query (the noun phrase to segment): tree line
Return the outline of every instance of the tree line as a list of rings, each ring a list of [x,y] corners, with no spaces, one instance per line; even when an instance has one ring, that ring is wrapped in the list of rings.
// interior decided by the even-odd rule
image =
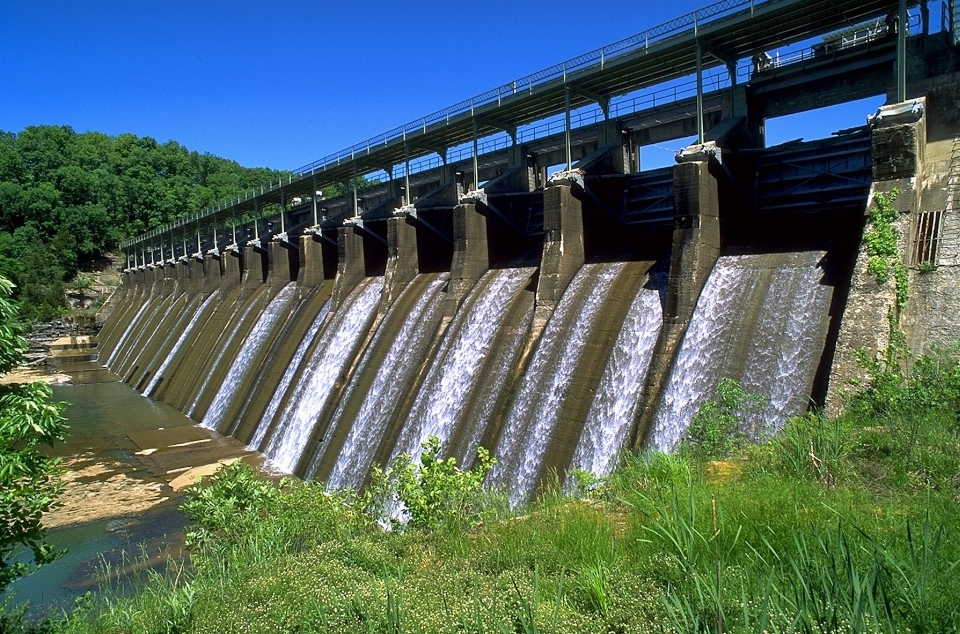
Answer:
[[[99,132],[76,133],[70,126],[30,126],[18,133],[0,131],[0,274],[16,283],[14,298],[25,318],[45,321],[63,312],[65,284],[83,267],[116,248],[119,242],[280,176],[281,172],[265,168],[244,168],[234,161],[190,150],[174,141],[162,142],[128,133],[113,137]]]

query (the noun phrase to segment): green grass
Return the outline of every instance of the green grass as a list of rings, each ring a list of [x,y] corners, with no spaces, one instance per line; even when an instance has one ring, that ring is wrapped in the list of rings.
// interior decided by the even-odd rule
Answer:
[[[957,507],[960,467],[960,366],[952,354],[919,361],[908,374],[892,364],[878,363],[846,414],[833,420],[813,413],[791,420],[781,434],[716,461],[701,448],[676,455],[645,453],[626,457],[614,475],[590,486],[586,497],[567,497],[554,485],[527,508],[505,512],[501,497],[472,490],[476,474],[461,475],[448,463],[439,463],[430,491],[437,517],[386,532],[368,513],[371,497],[327,493],[317,484],[289,482],[277,490],[239,465],[223,471],[204,492],[196,491],[185,508],[195,523],[193,567],[148,578],[134,597],[112,596],[108,591],[70,613],[34,626],[34,631],[75,633],[282,632],[475,632],[479,633],[580,632],[960,632],[960,518]],[[9,631],[30,630],[11,615]]]

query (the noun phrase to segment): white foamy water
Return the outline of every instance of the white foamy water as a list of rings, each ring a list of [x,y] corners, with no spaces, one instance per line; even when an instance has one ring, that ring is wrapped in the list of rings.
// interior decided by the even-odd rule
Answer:
[[[759,424],[768,431],[782,426],[784,417],[802,411],[809,393],[822,345],[822,338],[814,335],[825,326],[832,289],[819,283],[823,273],[817,266],[823,252],[778,255],[782,265],[771,271],[760,266],[762,255],[726,256],[719,259],[704,288],[681,346],[654,422],[650,444],[664,452],[675,449],[702,403],[713,396],[714,389],[722,377],[734,378],[742,383],[747,391],[769,399]]]
[[[188,340],[199,319],[219,296],[219,292],[213,292],[203,302],[199,308],[191,317],[189,322],[179,336],[174,345],[164,360],[151,378],[143,392],[144,396],[151,396],[157,385],[164,373],[179,351],[184,343]]]
[[[279,319],[287,314],[295,297],[296,284],[292,282],[282,288],[266,307],[245,339],[212,400],[200,424],[205,427],[216,430],[220,427],[225,412],[234,399],[239,388],[252,369],[251,363],[267,342],[267,336]]]
[[[480,371],[491,350],[491,346],[502,324],[510,304],[532,275],[534,268],[489,270],[467,297],[446,334],[437,356],[430,368],[401,433],[392,457],[407,453],[416,461],[422,453],[421,443],[430,436],[437,436],[444,446],[461,415],[466,399],[479,383],[494,378],[481,375]]]
[[[570,470],[588,471],[601,477],[612,473],[619,452],[625,448],[628,435],[632,427],[640,395],[663,320],[661,300],[657,290],[641,288],[628,311],[598,386],[570,465]]]
[[[118,354],[123,348],[124,344],[138,323],[141,317],[155,299],[151,298],[142,304],[131,320],[129,320],[128,325],[103,364],[110,368],[114,367],[113,364]]]
[[[196,391],[193,400],[185,412],[189,417],[193,418],[197,407],[219,365],[223,362],[225,356],[240,332],[245,330],[244,326],[253,309],[259,303],[248,299],[239,314],[234,313],[225,326],[229,331],[227,336],[218,347],[213,361],[200,384],[200,388]]]
[[[247,448],[258,452],[263,441],[283,398],[313,341],[322,326],[330,308],[331,302],[329,298],[323,305],[299,344],[279,383],[275,388],[270,401],[260,420]]]
[[[369,323],[378,304],[383,282],[383,278],[365,278],[332,316],[305,367],[298,382],[289,395],[286,406],[280,413],[276,431],[268,441],[264,453],[281,469],[287,472],[293,472],[304,450],[317,419],[327,402],[338,378],[352,354],[360,337],[366,334],[365,326]]]
[[[331,430],[343,425],[351,425],[327,482],[330,488],[359,488],[370,466],[386,427],[398,403],[403,400],[403,392],[418,364],[410,362],[411,350],[422,351],[429,343],[442,305],[437,296],[447,279],[439,278],[425,285],[410,283],[404,292],[422,292],[414,306],[406,316],[387,353],[376,369],[376,375],[355,416],[349,421],[344,419],[347,404],[358,387],[358,379],[369,364],[371,352],[377,348],[380,338],[387,335],[382,325],[368,349],[332,419]],[[403,302],[401,296],[389,311],[399,310]],[[393,323],[389,312],[382,324]]]
[[[585,264],[569,285],[546,326],[533,358],[523,377],[518,393],[505,419],[504,427],[494,455],[500,461],[490,473],[491,482],[505,488],[513,504],[518,504],[527,498],[532,492],[581,354],[591,332],[594,320],[614,280],[624,268],[624,263],[609,264]]]

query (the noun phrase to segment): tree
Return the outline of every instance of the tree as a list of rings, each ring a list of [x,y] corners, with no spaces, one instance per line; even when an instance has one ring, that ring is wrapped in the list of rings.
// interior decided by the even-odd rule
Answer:
[[[43,514],[55,507],[62,485],[59,478],[62,468],[59,461],[44,454],[39,447],[65,441],[67,427],[62,411],[65,405],[51,401],[52,392],[49,386],[43,383],[0,385],[0,592],[16,579],[30,572],[33,566],[26,562],[14,560],[14,554],[21,545],[32,551],[34,567],[54,560],[63,553],[45,541],[46,530],[41,522]],[[6,374],[22,361],[27,344],[19,332],[17,309],[8,298],[12,293],[13,283],[0,276],[0,374]]]

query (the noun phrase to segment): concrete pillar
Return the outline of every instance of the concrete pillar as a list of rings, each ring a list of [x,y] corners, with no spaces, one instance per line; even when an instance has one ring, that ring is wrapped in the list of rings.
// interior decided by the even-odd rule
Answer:
[[[568,184],[551,185],[544,190],[544,226],[545,234],[536,299],[536,306],[533,325],[534,334],[539,335],[568,285],[585,261],[584,250],[582,208],[581,201],[574,197]]]
[[[419,266],[416,219],[406,216],[390,217],[387,221],[387,242],[388,256],[386,266],[380,306],[380,311],[385,311],[399,295],[405,287],[419,273]]]
[[[204,255],[202,264],[203,270],[203,276],[202,293],[206,295],[216,290],[220,287],[222,280],[222,267],[221,256]]]
[[[266,282],[268,269],[266,248],[248,245],[243,248],[244,255],[243,262],[244,266],[241,279],[241,299],[245,299],[250,293],[260,287]]]
[[[301,287],[310,288],[320,285],[325,279],[324,268],[323,239],[313,235],[302,235],[300,239],[300,250],[298,282]]]
[[[709,172],[709,163],[705,161],[680,163],[674,169],[674,190],[675,224],[667,293],[662,326],[647,375],[633,443],[639,447],[643,442],[672,369],[677,351],[687,329],[705,283],[719,258],[721,249],[718,188],[716,178]]]
[[[296,247],[290,243],[271,241],[267,246],[267,252],[268,270],[266,282],[269,287],[282,287],[297,278],[293,273],[299,271],[299,254]]]
[[[239,285],[242,279],[243,265],[243,251],[226,250],[221,256],[222,274],[219,287],[222,294],[225,294]]]
[[[474,203],[456,205],[453,211],[454,248],[445,309],[445,316],[452,317],[475,284],[489,268],[490,264],[489,248],[486,216],[480,213]]]
[[[332,296],[332,309],[337,309],[365,275],[364,241],[359,229],[349,226],[343,226],[338,229],[338,268]]]
[[[871,357],[886,349],[890,341],[891,327],[902,328],[902,315],[897,303],[895,280],[892,274],[886,283],[880,285],[867,268],[871,259],[861,241],[840,326],[827,390],[826,407],[828,413],[835,414],[841,410],[852,382],[868,378],[857,360],[861,353]],[[868,217],[876,194],[889,194],[895,189],[900,190],[892,206],[902,213],[894,225],[899,235],[899,255],[908,266],[911,262],[910,247],[913,243],[911,232],[913,218],[920,210],[920,192],[926,133],[925,118],[916,121],[875,124],[872,130],[873,183],[864,216]],[[865,222],[865,231],[870,223]]]

